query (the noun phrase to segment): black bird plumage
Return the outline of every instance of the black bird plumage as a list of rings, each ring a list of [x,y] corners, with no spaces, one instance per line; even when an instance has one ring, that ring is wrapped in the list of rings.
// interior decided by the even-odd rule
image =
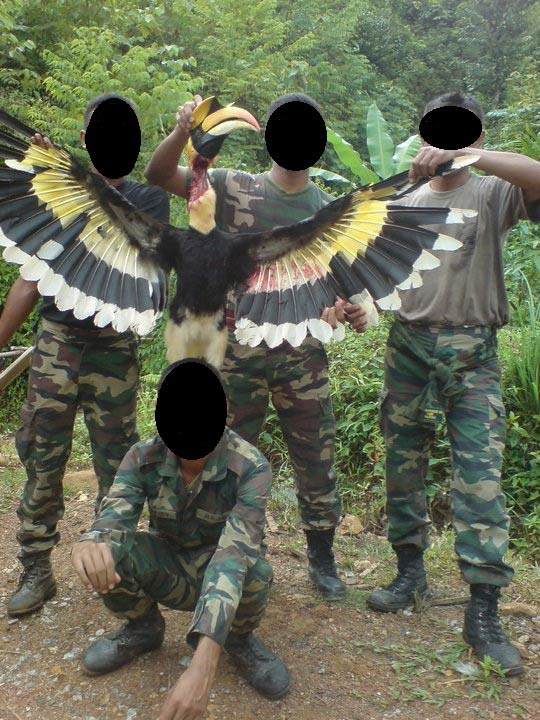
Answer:
[[[120,332],[130,328],[143,335],[151,331],[167,303],[167,273],[173,269],[178,277],[176,296],[172,300],[166,334],[169,362],[188,356],[202,356],[219,367],[226,349],[226,332],[222,324],[226,293],[243,291],[238,307],[237,338],[254,346],[264,340],[271,347],[286,341],[298,346],[308,333],[326,342],[334,335],[330,326],[319,318],[323,309],[334,303],[338,295],[389,310],[400,306],[397,290],[422,284],[418,271],[438,266],[439,262],[428,249],[457,249],[461,243],[424,226],[462,221],[473,212],[444,208],[408,208],[391,202],[412,188],[405,173],[357,190],[328,204],[312,217],[295,225],[266,232],[234,235],[211,226],[202,233],[194,220],[202,205],[215,202],[211,186],[192,204],[191,227],[183,229],[160,223],[134,207],[99,175],[87,171],[62,148],[44,149],[27,141],[36,132],[0,109],[0,123],[25,139],[0,130],[0,155],[7,163],[0,171],[0,245],[5,245],[4,259],[21,264],[21,276],[38,282],[39,292],[53,296],[60,310],[72,309],[77,318],[93,316],[96,326],[111,325]],[[196,126],[198,141],[213,151],[221,144],[210,137],[212,112],[221,118],[224,110],[213,98],[199,114],[207,119]],[[467,155],[438,170],[445,172],[473,163],[477,158]]]

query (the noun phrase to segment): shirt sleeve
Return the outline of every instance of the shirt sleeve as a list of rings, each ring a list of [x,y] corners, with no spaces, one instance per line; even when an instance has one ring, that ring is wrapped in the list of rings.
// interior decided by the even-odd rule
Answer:
[[[271,471],[269,463],[254,466],[247,475],[239,480],[237,501],[228,518],[215,552],[206,569],[199,598],[191,626],[187,634],[187,641],[192,647],[196,646],[199,634],[210,637],[221,645],[225,642],[242,594],[244,581],[247,571],[254,566],[259,557],[265,524],[265,510],[271,484]]]
[[[138,446],[133,446],[125,456],[118,470],[114,481],[107,495],[102,501],[96,518],[93,524],[86,533],[82,535],[80,542],[88,541],[103,542],[109,545],[114,552],[115,559],[118,560],[130,551],[133,540],[146,497],[144,481],[139,470],[140,460]]]
[[[170,213],[170,203],[168,194],[162,189],[158,187],[147,185],[136,206],[141,210],[147,213],[155,219],[164,223],[169,223]]]
[[[499,216],[499,224],[500,232],[502,233],[510,229],[521,220],[528,220],[529,216],[521,188],[506,181],[500,178],[495,178],[493,190],[492,190]]]

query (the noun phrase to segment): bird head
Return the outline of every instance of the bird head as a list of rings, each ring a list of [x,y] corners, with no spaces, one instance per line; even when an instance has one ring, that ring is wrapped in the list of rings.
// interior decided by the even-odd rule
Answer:
[[[218,153],[227,135],[238,129],[249,129],[260,130],[259,124],[253,116],[244,109],[230,105],[223,107],[213,95],[200,103],[193,111],[193,121],[186,149],[187,156],[192,175],[188,205],[191,226],[208,233],[214,225],[215,194],[208,184],[207,171],[213,160]]]
[[[238,129],[252,129],[259,131],[260,127],[256,119],[247,111],[232,104],[225,107],[220,104],[215,96],[207,98],[196,107],[192,113],[194,119],[186,149],[188,160],[190,167],[194,167],[198,155],[210,162],[218,154],[225,139],[228,135]]]

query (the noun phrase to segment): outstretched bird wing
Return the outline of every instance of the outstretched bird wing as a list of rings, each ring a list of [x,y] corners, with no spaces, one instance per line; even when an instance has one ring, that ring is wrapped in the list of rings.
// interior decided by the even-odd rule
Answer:
[[[0,155],[7,167],[0,168],[0,246],[6,246],[3,256],[6,260],[20,264],[22,278],[37,281],[40,294],[54,296],[59,310],[73,310],[76,317],[82,319],[95,314],[94,323],[101,328],[110,323],[119,332],[132,328],[142,335],[150,332],[166,304],[167,276],[162,266],[167,266],[167,243],[170,238],[169,227],[136,208],[97,174],[88,172],[66,151],[56,146],[47,150],[0,129]],[[28,139],[36,132],[0,109],[0,124]]]
[[[259,264],[237,306],[236,336],[240,343],[256,346],[263,340],[272,348],[286,340],[293,346],[298,346],[308,334],[326,343],[334,336],[331,326],[320,318],[325,307],[334,305],[338,296],[362,303],[374,302],[383,310],[399,309],[401,302],[398,291],[420,286],[422,282],[419,271],[435,268],[441,263],[429,250],[454,250],[462,246],[459,240],[423,227],[427,225],[460,223],[476,214],[473,210],[400,206],[395,200],[428,180],[423,180],[411,185],[405,172],[370,186],[365,186],[331,202],[310,218],[293,225],[255,234],[243,234],[232,237],[231,262],[238,261],[243,252]],[[476,162],[479,157],[466,155],[440,166],[437,174],[445,174]]]

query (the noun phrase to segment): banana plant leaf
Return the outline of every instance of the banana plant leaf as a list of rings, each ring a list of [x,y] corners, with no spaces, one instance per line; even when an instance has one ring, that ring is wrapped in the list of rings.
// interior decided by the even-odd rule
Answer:
[[[371,170],[365,165],[357,151],[350,144],[334,131],[327,127],[327,138],[334,149],[340,161],[359,178],[361,184],[370,184],[379,180],[377,174]]]
[[[393,172],[396,174],[408,170],[414,158],[417,154],[421,146],[421,140],[419,135],[414,135],[397,145],[393,158],[394,168]]]
[[[367,143],[370,155],[370,161],[376,172],[384,179],[391,176],[394,170],[392,159],[394,151],[394,144],[387,130],[386,122],[376,104],[374,102],[368,110],[367,121]]]
[[[312,167],[309,171],[310,177],[319,177],[330,184],[335,183],[351,185],[353,184],[351,181],[343,176],[328,170],[316,167]]]

